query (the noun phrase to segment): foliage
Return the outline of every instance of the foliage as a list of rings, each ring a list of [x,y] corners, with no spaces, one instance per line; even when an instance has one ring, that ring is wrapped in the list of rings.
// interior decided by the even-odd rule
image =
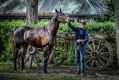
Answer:
[[[102,20],[101,18],[100,21],[109,21],[114,22],[115,21],[114,12],[115,12],[114,5],[114,1],[116,0],[111,0],[107,3],[107,7],[108,11],[106,15],[102,16]]]
[[[41,27],[47,24],[48,24],[49,21],[46,21],[42,20],[38,22],[34,24],[33,23],[33,27]]]
[[[1,43],[0,47],[0,51],[1,55],[0,56],[0,60],[6,60],[4,61],[9,60],[12,58],[12,53],[11,55],[12,51],[11,38],[12,31],[19,27],[19,25],[22,26],[26,24],[22,21],[13,21],[9,22],[5,21],[6,22],[0,22],[0,45]]]
[[[25,22],[23,21],[3,21],[5,22],[0,22],[0,60],[11,60],[12,58],[12,49],[11,38],[14,30],[19,27],[24,26],[25,26]],[[88,22],[86,28],[89,33],[94,33],[105,34],[109,35],[107,34],[114,34],[115,32],[115,24],[112,22],[90,22],[89,24]],[[68,53],[68,58],[67,62],[64,63],[67,65],[71,65],[75,63],[74,59],[75,59],[74,51],[73,47],[74,47],[72,43],[68,42],[69,50],[68,49],[69,55]],[[58,36],[59,38],[60,36],[63,41],[62,37],[63,38],[62,36],[66,33],[70,34],[72,31],[67,25],[66,23],[60,23],[59,29],[58,33],[59,32],[65,33],[61,35],[62,34],[58,34]],[[61,44],[57,46],[57,50],[59,51],[56,51],[55,59],[57,62],[55,63],[58,63],[59,59],[61,59],[62,56],[61,56],[64,50],[63,45],[64,44]],[[38,23],[34,24],[33,25],[34,28],[39,27],[40,27],[47,24],[50,21],[39,21]],[[75,26],[78,26],[78,23],[76,22],[71,23]]]
[[[96,22],[92,22],[94,23],[87,23],[87,30],[90,32],[94,32],[98,33],[96,32],[106,34],[111,33],[109,34],[115,33],[116,29],[115,31],[115,24],[111,22],[98,22],[100,23]]]

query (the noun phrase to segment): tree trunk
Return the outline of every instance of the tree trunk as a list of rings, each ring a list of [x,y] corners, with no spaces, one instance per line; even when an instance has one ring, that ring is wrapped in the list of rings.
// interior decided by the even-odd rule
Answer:
[[[37,22],[38,18],[38,0],[27,0],[26,13],[26,22],[27,26],[32,26],[33,23]]]
[[[118,64],[118,68],[119,66],[119,0],[115,0],[115,16],[116,28],[116,39],[117,51]]]

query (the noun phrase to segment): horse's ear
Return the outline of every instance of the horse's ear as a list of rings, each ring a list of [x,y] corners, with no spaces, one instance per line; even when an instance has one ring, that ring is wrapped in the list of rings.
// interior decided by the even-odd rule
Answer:
[[[58,13],[57,9],[55,9],[55,12]]]

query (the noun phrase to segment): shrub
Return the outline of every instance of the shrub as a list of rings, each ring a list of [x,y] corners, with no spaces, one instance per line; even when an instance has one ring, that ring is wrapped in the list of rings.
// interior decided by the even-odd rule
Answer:
[[[3,21],[5,22],[0,22],[0,60],[11,60],[12,58],[12,53],[11,38],[12,34],[15,29],[19,27],[24,26],[26,25],[24,21]],[[115,32],[115,24],[111,22],[90,22],[92,23],[87,23],[87,24],[86,28],[89,33],[93,33],[106,34],[114,34]],[[69,44],[69,46],[70,48],[68,52],[69,52],[68,57],[69,55],[67,62],[65,62],[65,64],[70,65],[74,64],[75,60],[74,62],[74,49],[72,49],[72,44]],[[60,23],[59,30],[59,31],[64,33],[64,34],[69,32],[73,30],[69,29],[69,28],[66,23]],[[33,27],[40,27],[47,24],[50,21],[41,21],[35,24],[33,24]],[[63,49],[63,45],[57,45],[59,46],[58,49],[61,50],[62,53]],[[78,23],[76,22],[71,23],[75,26],[78,26]],[[58,60],[60,56],[61,57],[60,53],[58,57],[58,55],[56,55],[56,59],[58,62],[57,58]],[[62,35],[57,35],[60,36]]]

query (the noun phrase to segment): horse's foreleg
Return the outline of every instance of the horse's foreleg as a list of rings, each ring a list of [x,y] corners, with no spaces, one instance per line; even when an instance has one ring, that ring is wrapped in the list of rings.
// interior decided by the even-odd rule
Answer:
[[[48,60],[53,48],[53,46],[50,46],[49,48],[49,46],[45,49],[43,50],[45,50],[44,55],[44,72],[47,73],[47,70]]]

